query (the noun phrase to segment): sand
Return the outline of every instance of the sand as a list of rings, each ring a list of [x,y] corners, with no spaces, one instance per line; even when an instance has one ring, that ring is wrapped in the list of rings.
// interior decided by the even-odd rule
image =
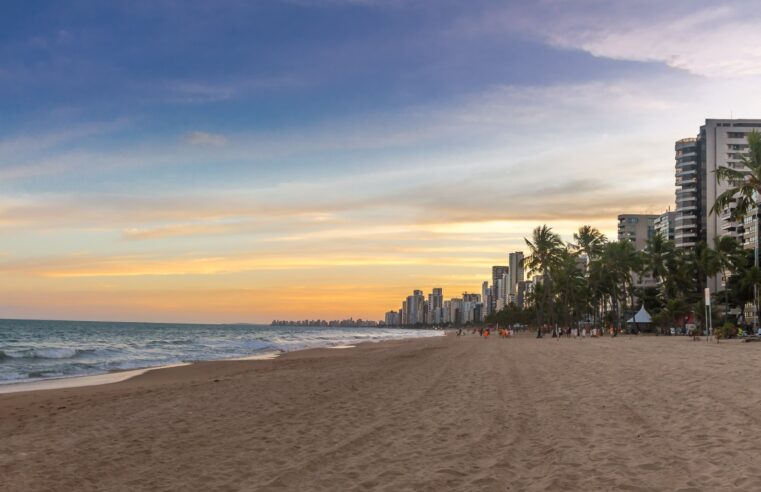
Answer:
[[[761,490],[761,344],[693,342],[683,337],[629,337],[577,340],[446,337],[367,344],[344,350],[310,350],[287,354],[274,360],[211,362],[147,372],[127,381],[106,385],[0,395],[0,490],[642,490]]]

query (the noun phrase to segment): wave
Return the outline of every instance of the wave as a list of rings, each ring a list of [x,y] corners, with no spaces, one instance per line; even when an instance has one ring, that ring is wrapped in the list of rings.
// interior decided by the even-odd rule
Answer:
[[[155,340],[148,342],[145,346],[149,348],[153,348],[166,346],[189,345],[193,344],[195,340],[183,339],[178,340]]]
[[[13,353],[11,353],[0,351],[0,361],[15,359],[70,359],[83,355],[94,354],[96,350],[90,349],[56,348],[40,348],[38,349],[29,349]]]

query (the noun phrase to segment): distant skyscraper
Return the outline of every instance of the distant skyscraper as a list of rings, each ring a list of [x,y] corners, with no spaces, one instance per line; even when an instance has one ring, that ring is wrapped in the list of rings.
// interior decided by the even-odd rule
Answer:
[[[398,326],[400,323],[399,317],[399,313],[396,311],[390,311],[385,314],[385,324],[388,326]]]
[[[525,274],[523,263],[524,259],[524,255],[523,252],[517,251],[508,254],[509,272],[509,276],[508,295],[514,297],[517,293],[517,287],[518,283],[524,280]]]
[[[443,322],[443,305],[444,301],[443,296],[443,290],[440,288],[433,288],[431,294],[429,294],[427,323],[432,324],[439,324]]]
[[[491,290],[488,281],[484,281],[482,284],[482,302],[484,307],[483,312],[483,316],[487,316],[492,313],[492,309],[491,302],[492,304],[491,294]]]
[[[507,282],[503,281],[504,277],[509,273],[509,266],[492,266],[492,296],[494,304],[494,308],[496,311],[496,304],[499,298],[503,299],[506,297],[505,286]]]
[[[403,325],[414,325],[416,316],[415,301],[414,296],[408,296],[404,304],[403,310],[404,314],[403,319]]]
[[[439,309],[443,307],[443,292],[442,288],[432,288],[432,292],[429,296],[429,301],[432,309]]]
[[[426,313],[425,304],[425,298],[422,290],[414,290],[413,295],[414,302],[415,308],[415,312],[414,321],[411,322],[411,324],[422,324],[426,321],[425,317]]]

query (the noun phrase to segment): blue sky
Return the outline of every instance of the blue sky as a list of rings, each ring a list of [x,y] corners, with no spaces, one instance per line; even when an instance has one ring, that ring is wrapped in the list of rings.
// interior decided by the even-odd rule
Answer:
[[[515,2],[470,1],[275,0],[202,2],[4,2],[0,8],[0,270],[15,286],[0,302],[0,315],[102,319],[266,320],[290,315],[378,317],[410,289],[443,286],[449,296],[475,289],[534,226],[546,222],[567,236],[586,222],[612,233],[618,212],[661,212],[673,202],[673,141],[693,134],[707,117],[761,117],[761,32],[754,2],[557,1]],[[300,306],[271,299],[272,291],[289,292]],[[238,299],[219,306],[218,298]]]

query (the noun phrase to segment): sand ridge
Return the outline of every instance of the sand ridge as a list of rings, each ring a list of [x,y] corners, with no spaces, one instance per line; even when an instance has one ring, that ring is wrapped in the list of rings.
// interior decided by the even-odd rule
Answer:
[[[693,342],[683,337],[627,337],[579,340],[520,337],[512,339],[449,336],[361,345],[349,350],[308,350],[265,361],[221,361],[153,371],[117,384],[0,396],[0,489],[7,490],[690,490],[761,490],[761,446],[758,442],[761,364],[758,344]]]

